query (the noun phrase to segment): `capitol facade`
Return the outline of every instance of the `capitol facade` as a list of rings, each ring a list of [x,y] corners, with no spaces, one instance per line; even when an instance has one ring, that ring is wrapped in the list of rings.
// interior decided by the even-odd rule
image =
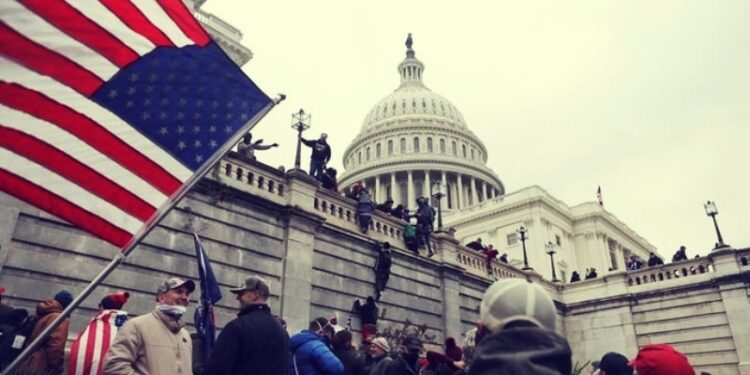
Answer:
[[[379,203],[391,197],[395,203],[414,208],[416,198],[420,196],[431,196],[439,186],[446,198],[441,201],[444,210],[454,210],[477,204],[505,193],[504,185],[498,176],[487,166],[487,150],[484,144],[467,126],[460,112],[449,100],[427,88],[423,82],[424,64],[416,58],[410,35],[407,41],[406,57],[398,66],[401,82],[396,90],[378,102],[366,116],[360,132],[345,151],[343,161],[346,172],[340,177],[339,186],[347,190],[360,181],[373,191],[373,195]]]

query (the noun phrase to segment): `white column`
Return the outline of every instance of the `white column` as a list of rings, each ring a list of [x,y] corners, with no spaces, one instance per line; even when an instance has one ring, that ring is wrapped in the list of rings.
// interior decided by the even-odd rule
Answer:
[[[478,203],[477,195],[476,182],[474,177],[471,177],[470,181],[471,187],[471,193],[472,195],[471,200],[471,204],[474,205]]]
[[[429,199],[431,199],[430,193],[431,189],[431,185],[430,172],[429,170],[425,170],[424,173],[425,173],[424,184],[424,196],[428,198]]]
[[[496,196],[496,192],[494,187],[490,186],[489,190],[490,198],[495,198]]]
[[[457,196],[458,200],[458,205],[457,205],[459,209],[464,207],[464,200],[463,185],[462,178],[461,173],[457,174],[457,188],[458,192]]]
[[[414,195],[414,189],[412,171],[407,171],[407,201],[404,205],[406,208],[411,207],[415,204],[414,201],[415,200]]]
[[[487,200],[488,199],[487,192],[487,183],[484,181],[481,182],[482,186],[482,198],[483,200]]]
[[[398,190],[398,186],[396,181],[396,177],[395,173],[391,173],[390,176],[390,180],[391,192],[390,190],[391,197],[394,201],[394,208],[399,202],[400,198],[400,194]]]
[[[447,195],[441,200],[441,206],[443,210],[447,210],[447,206],[448,194],[447,196],[448,191],[448,187],[446,173],[445,171],[442,171],[441,176],[441,189],[443,189],[443,193]]]
[[[375,193],[374,197],[376,202],[381,203],[382,199],[381,198],[382,195],[381,190],[381,186],[380,182],[379,175],[374,176],[375,182]]]

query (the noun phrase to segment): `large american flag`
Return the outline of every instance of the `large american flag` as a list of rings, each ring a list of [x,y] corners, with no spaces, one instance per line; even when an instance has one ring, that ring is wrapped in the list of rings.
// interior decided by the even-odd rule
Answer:
[[[68,365],[68,375],[103,375],[103,367],[107,352],[111,344],[119,330],[128,318],[127,312],[116,310],[103,310],[93,317],[86,328],[81,332],[78,335],[71,345],[70,354]]]
[[[194,180],[193,175],[208,168],[207,162],[229,149],[234,141],[271,107],[271,101],[228,57],[210,37],[180,0],[1,0],[0,5],[0,190],[45,210],[121,248],[128,244]]]

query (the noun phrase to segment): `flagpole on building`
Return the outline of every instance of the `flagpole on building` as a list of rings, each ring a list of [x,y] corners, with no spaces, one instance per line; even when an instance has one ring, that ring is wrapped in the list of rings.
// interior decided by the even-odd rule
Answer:
[[[0,375],[11,375],[17,366],[27,358],[63,321],[69,317],[73,310],[81,304],[93,291],[128,255],[172,209],[196,183],[208,173],[214,166],[235,144],[276,106],[287,97],[283,94],[279,94],[279,97],[273,100],[238,130],[235,134],[174,193],[172,197],[160,207],[128,243],[92,281],[73,300],[29,345],[25,347],[15,360],[9,364]]]

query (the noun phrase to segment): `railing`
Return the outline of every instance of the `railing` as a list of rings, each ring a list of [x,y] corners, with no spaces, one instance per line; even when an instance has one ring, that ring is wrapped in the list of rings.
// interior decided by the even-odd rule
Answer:
[[[628,272],[628,286],[642,285],[689,277],[715,271],[714,267],[709,257],[702,257],[689,260],[672,263],[655,267],[647,267],[640,270]]]
[[[230,153],[229,157],[223,159],[219,162],[213,175],[214,178],[228,185],[273,201],[280,204],[286,204],[287,186],[287,181],[285,175],[281,172],[254,162],[247,161],[242,159],[235,153]]]
[[[500,262],[496,259],[491,261],[489,270],[487,266],[486,255],[475,250],[462,246],[458,246],[455,259],[457,263],[465,267],[474,274],[485,277],[504,278],[513,278],[524,277],[523,272],[505,263]]]
[[[203,11],[199,9],[192,12],[198,21],[205,25],[209,26],[218,31],[230,37],[238,42],[242,38],[242,34],[240,30],[232,26],[218,17],[212,14]]]

